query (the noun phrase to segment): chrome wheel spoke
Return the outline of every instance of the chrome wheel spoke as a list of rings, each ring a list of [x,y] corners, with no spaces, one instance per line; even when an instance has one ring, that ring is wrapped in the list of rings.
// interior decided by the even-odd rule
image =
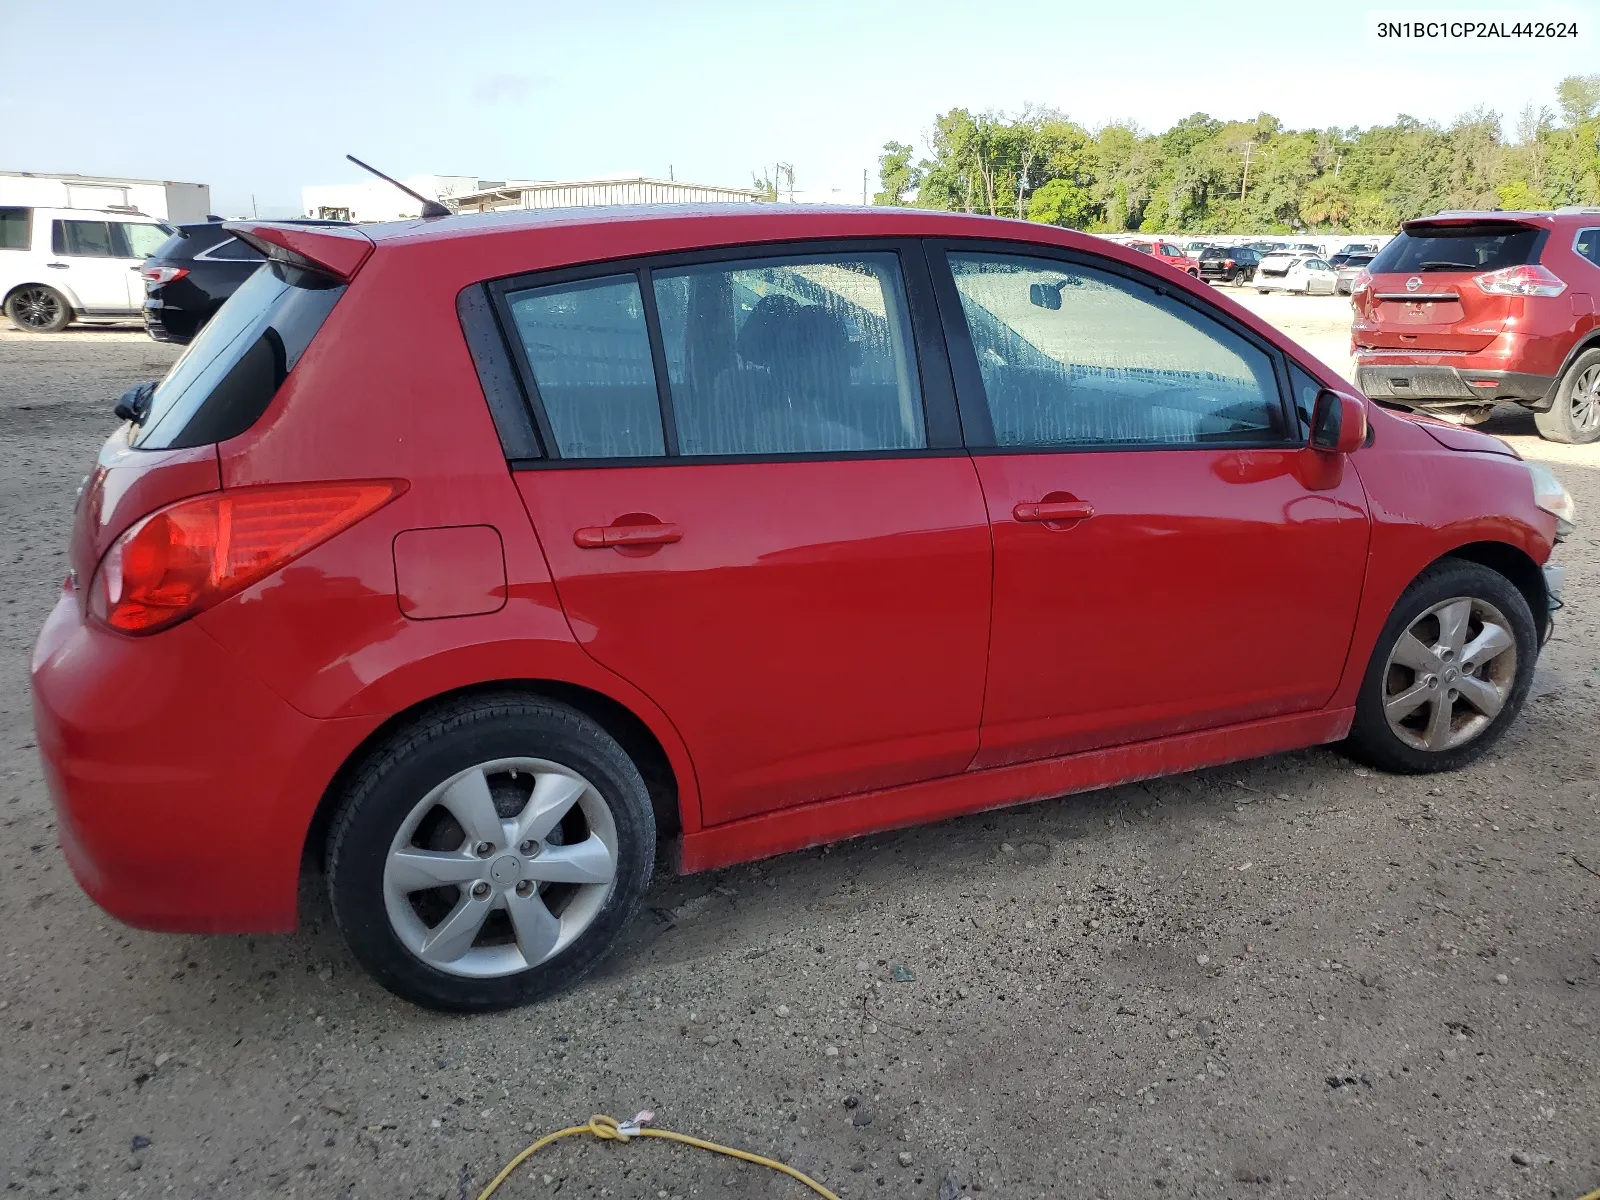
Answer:
[[[1472,610],[1471,600],[1460,599],[1442,606],[1437,612],[1440,629],[1439,642],[1440,652],[1439,657],[1444,658],[1443,651],[1449,650],[1451,658],[1456,658],[1464,645]]]
[[[546,844],[542,852],[526,864],[523,877],[537,881],[582,884],[608,884],[615,878],[616,864],[611,851],[599,837],[592,835],[582,842],[570,846]]]
[[[439,924],[428,931],[421,944],[421,957],[430,962],[441,963],[455,962],[470,950],[491,908],[489,898],[475,898],[469,893],[464,893],[453,909]]]
[[[1409,631],[1401,635],[1392,654],[1392,661],[1412,669],[1420,675],[1442,672],[1443,667],[1439,657],[1426,645]]]
[[[1384,704],[1385,711],[1391,721],[1398,721],[1408,716],[1430,699],[1430,689],[1420,676],[1416,683],[1396,695],[1386,698]]]
[[[1428,750],[1441,750],[1446,748],[1451,736],[1453,704],[1444,694],[1434,699],[1424,737]]]
[[[1462,663],[1480,666],[1497,657],[1505,651],[1514,648],[1515,641],[1509,630],[1499,624],[1485,623],[1480,633],[1462,651]]]
[[[1464,676],[1457,681],[1457,686],[1463,699],[1480,713],[1489,718],[1495,717],[1504,705],[1505,697],[1501,690],[1488,680],[1472,676]]]
[[[525,897],[512,893],[506,897],[506,905],[518,947],[528,965],[535,965],[549,956],[560,938],[561,921],[551,913],[536,890]]]
[[[568,813],[587,789],[586,782],[564,775],[551,772],[539,774],[526,806],[516,820],[516,842],[528,839],[543,841]]]
[[[452,782],[439,797],[438,802],[451,813],[463,828],[470,843],[486,842],[499,849],[504,843],[505,830],[497,813],[484,770],[475,768]]]
[[[409,848],[391,853],[387,864],[386,881],[403,893],[472,882],[482,877],[486,868],[482,859],[458,852],[440,852]]]

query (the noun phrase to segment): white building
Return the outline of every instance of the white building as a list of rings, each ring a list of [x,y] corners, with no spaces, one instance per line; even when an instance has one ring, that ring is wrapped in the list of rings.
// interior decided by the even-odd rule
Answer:
[[[470,176],[429,175],[410,176],[402,181],[409,189],[459,212],[482,212],[506,209],[572,207],[604,205],[754,202],[764,198],[760,191],[637,176],[621,176],[579,181],[493,180]],[[420,216],[420,203],[389,183],[377,178],[344,184],[310,185],[302,187],[302,212],[305,217],[370,222],[401,220]]]
[[[208,185],[182,182],[29,172],[0,171],[0,206],[91,208],[140,213],[178,224],[204,221],[210,212],[210,191]]]
[[[304,217],[374,223],[420,217],[420,203],[390,183],[376,177],[349,183],[303,186],[302,191],[302,210]],[[401,181],[410,189],[429,199],[448,203],[456,196],[500,185],[498,181],[484,180],[477,177],[429,174],[409,177]]]
[[[480,212],[507,209],[537,209],[617,205],[668,204],[749,203],[764,200],[764,193],[751,189],[709,185],[639,176],[618,176],[582,181],[553,181],[513,180],[485,185],[474,192],[455,196],[448,203],[459,212]]]

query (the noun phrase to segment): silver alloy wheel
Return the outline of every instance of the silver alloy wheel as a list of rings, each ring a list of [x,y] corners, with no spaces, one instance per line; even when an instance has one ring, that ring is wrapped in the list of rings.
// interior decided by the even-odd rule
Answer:
[[[1515,683],[1517,667],[1516,640],[1504,615],[1493,605],[1479,598],[1457,597],[1436,604],[1417,617],[1397,641],[1388,658],[1384,676],[1383,705],[1389,728],[1401,741],[1420,751],[1439,752],[1463,745],[1483,733],[1508,701]]]
[[[1575,382],[1569,401],[1573,426],[1578,432],[1587,433],[1600,426],[1600,363],[1587,369]]]
[[[30,286],[19,291],[12,300],[12,312],[17,322],[29,329],[49,329],[61,316],[61,304],[56,294],[49,289],[41,286]]]
[[[616,823],[599,790],[571,768],[544,759],[509,758],[480,763],[439,784],[416,804],[400,827],[388,851],[383,878],[384,901],[393,930],[408,950],[433,968],[461,977],[490,978],[521,972],[556,955],[580,935],[602,909],[615,883],[618,856]]]

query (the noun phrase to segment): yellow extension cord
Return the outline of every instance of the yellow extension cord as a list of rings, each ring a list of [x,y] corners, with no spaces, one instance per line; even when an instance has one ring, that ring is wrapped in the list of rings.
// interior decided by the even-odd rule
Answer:
[[[641,1113],[630,1122],[620,1123],[610,1116],[599,1114],[591,1116],[586,1124],[572,1126],[551,1133],[539,1139],[516,1155],[479,1194],[478,1200],[488,1200],[522,1163],[546,1146],[566,1137],[587,1133],[603,1141],[614,1140],[625,1143],[635,1136],[669,1140],[763,1166],[793,1178],[827,1200],[839,1200],[838,1196],[819,1183],[792,1167],[764,1156],[664,1129],[642,1128],[642,1123],[653,1118],[652,1113]],[[1597,1196],[1583,1199],[1596,1200]]]
[[[763,1156],[668,1130],[643,1128],[642,1123],[653,1118],[652,1113],[641,1113],[630,1122],[620,1123],[605,1114],[592,1115],[586,1124],[567,1127],[540,1138],[513,1158],[479,1194],[478,1200],[488,1200],[522,1163],[543,1148],[565,1137],[587,1133],[601,1140],[616,1140],[625,1143],[635,1136],[665,1139],[760,1165],[789,1176],[829,1200],[839,1200],[838,1196],[821,1184],[788,1165]],[[1600,1189],[1595,1189],[1577,1200],[1600,1200]]]

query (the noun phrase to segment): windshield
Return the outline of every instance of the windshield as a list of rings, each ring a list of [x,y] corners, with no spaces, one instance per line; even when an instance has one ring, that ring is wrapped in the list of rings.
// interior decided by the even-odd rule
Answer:
[[[260,416],[341,295],[345,286],[324,276],[271,261],[258,270],[229,298],[153,391],[148,413],[132,445],[149,450],[201,445],[235,436],[246,429]]]
[[[1536,261],[1542,233],[1539,229],[1507,223],[1488,223],[1471,226],[1423,226],[1401,233],[1376,256],[1370,267],[1373,274],[1454,271],[1488,272]]]

